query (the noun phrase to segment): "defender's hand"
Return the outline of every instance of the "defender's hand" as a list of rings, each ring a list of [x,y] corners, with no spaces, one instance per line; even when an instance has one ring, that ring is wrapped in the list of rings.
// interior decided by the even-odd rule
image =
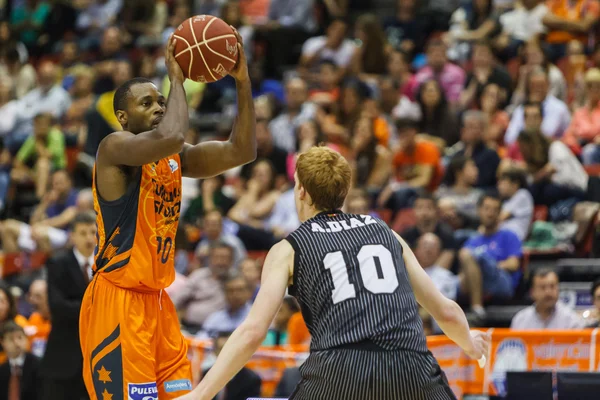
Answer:
[[[229,73],[230,75],[234,77],[236,81],[241,82],[249,81],[249,76],[248,72],[246,56],[244,51],[243,40],[241,36],[237,30],[232,26],[231,27],[237,39],[238,53],[238,60],[235,66]]]
[[[176,82],[183,83],[185,79],[182,69],[178,63],[175,58],[175,47],[177,40],[172,33],[165,52],[165,62],[167,69],[169,78],[171,82]]]

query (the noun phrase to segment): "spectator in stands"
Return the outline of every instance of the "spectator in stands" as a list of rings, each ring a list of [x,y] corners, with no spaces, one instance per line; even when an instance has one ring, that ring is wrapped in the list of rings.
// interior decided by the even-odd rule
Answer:
[[[460,283],[459,278],[446,268],[437,264],[437,261],[440,260],[442,253],[442,241],[433,233],[426,233],[417,238],[416,245],[414,252],[416,257],[420,264],[431,279],[440,292],[449,299],[456,300]]]
[[[356,186],[372,190],[376,190],[384,185],[389,179],[391,172],[391,168],[392,154],[388,148],[378,143],[378,141],[373,130],[375,123],[371,117],[363,116],[358,120],[354,129],[351,141],[351,146],[353,158],[353,176]]]
[[[35,193],[38,199],[42,198],[46,192],[52,171],[66,168],[65,140],[64,134],[54,123],[52,114],[45,113],[34,116],[33,131],[33,136],[28,137],[20,148],[16,155],[11,173],[11,179],[18,184],[25,184],[33,181],[35,185]]]
[[[450,50],[453,58],[461,61],[467,59],[470,47],[467,42],[480,41],[488,38],[497,30],[498,26],[497,20],[495,15],[497,10],[494,9],[494,0],[472,0],[470,3],[464,4],[452,14],[449,32],[449,37],[453,45]]]
[[[480,199],[479,210],[479,215],[481,223],[478,233],[469,238],[459,253],[459,261],[465,278],[465,282],[470,292],[472,310],[478,317],[482,318],[486,315],[483,306],[483,295],[497,299],[510,299],[513,295],[515,289],[521,278],[520,267],[520,259],[522,255],[522,245],[520,240],[513,232],[499,228],[499,219],[501,211],[501,200],[489,195],[485,195]]]
[[[276,315],[263,343],[264,346],[279,346],[288,344],[288,333],[287,331],[289,320],[295,313],[300,312],[300,307],[297,301],[292,296],[285,296],[279,310]]]
[[[7,322],[0,330],[0,342],[6,353],[8,361],[0,365],[0,398],[11,400],[15,399],[24,400],[36,400],[47,397],[42,396],[41,385],[41,381],[39,373],[39,359],[27,351],[28,344],[26,335],[22,327],[13,322]]]
[[[277,132],[271,132],[269,122],[265,119],[258,119],[256,122],[256,136],[257,160],[243,166],[240,173],[240,177],[244,180],[249,180],[256,165],[266,158],[274,167],[276,175],[275,180],[275,186],[279,189],[285,189],[288,184],[287,172],[288,164],[288,151],[287,151],[274,143],[274,135]]]
[[[71,104],[71,100],[67,91],[58,84],[58,69],[52,62],[46,61],[41,64],[38,69],[38,81],[37,86],[25,95],[20,101],[20,109],[19,122],[15,128],[14,134],[6,144],[10,149],[15,152],[32,132],[32,123],[35,116],[45,113],[50,113],[58,120],[64,116]]]
[[[92,41],[101,36],[104,30],[116,22],[117,16],[120,11],[123,4],[123,0],[87,0],[87,6],[80,9],[77,17],[76,26],[82,34],[81,36],[84,42],[90,41],[86,46],[95,46],[98,42]]]
[[[453,213],[457,219],[477,220],[477,205],[480,198],[483,194],[482,190],[475,187],[478,179],[478,170],[475,162],[471,159],[464,156],[457,156],[452,159],[447,168],[447,177],[446,184],[440,187],[436,192],[436,197],[445,201],[450,201],[453,205]],[[455,228],[463,227],[465,224],[458,224]]]
[[[240,271],[247,282],[250,288],[252,294],[250,302],[253,302],[256,297],[260,286],[261,280],[262,265],[256,260],[252,258],[247,258],[239,263],[239,267]]]
[[[274,243],[274,239],[271,233],[267,231],[268,227],[267,225],[268,219],[273,210],[275,205],[281,194],[275,187],[275,171],[272,164],[267,160],[261,160],[253,166],[251,178],[247,181],[246,188],[247,190],[233,207],[227,215],[230,219],[238,224],[240,228],[237,234],[248,250],[265,250],[270,248]]]
[[[0,112],[3,117],[0,121],[0,137],[4,137],[12,133],[18,118],[19,112],[19,103],[15,98],[14,84],[12,78],[5,76],[0,79]]]
[[[405,52],[393,48],[389,53],[387,65],[387,75],[396,82],[400,89],[401,93],[409,98],[409,100],[413,98],[410,85],[413,78],[413,75],[411,69],[409,55]]]
[[[412,96],[416,96],[420,87],[423,83],[432,79],[436,79],[439,83],[446,97],[451,104],[458,102],[465,83],[466,76],[464,70],[458,66],[449,62],[446,55],[447,47],[445,43],[439,39],[432,39],[427,46],[427,65],[420,69],[414,77],[412,84]]]
[[[485,133],[488,128],[486,116],[483,112],[470,110],[464,113],[462,118],[463,126],[461,132],[461,140],[447,152],[450,157],[465,156],[473,159],[479,172],[476,187],[484,190],[496,186],[496,171],[500,163],[499,157],[496,151],[486,146],[484,141]]]
[[[181,312],[182,324],[192,331],[198,331],[203,325],[207,317],[214,312],[222,309],[226,306],[225,295],[222,285],[229,275],[234,265],[234,251],[231,246],[223,242],[216,242],[211,245],[210,250],[209,262],[208,266],[194,270],[189,276],[181,290],[172,293],[172,300],[177,309]]]
[[[419,133],[427,135],[429,140],[433,141],[442,149],[448,146],[454,145],[458,140],[459,127],[456,118],[449,105],[438,81],[432,79],[426,81],[421,85],[417,94],[416,100],[419,105],[421,117],[420,122]]]
[[[426,24],[421,16],[417,16],[418,8],[418,2],[415,0],[396,0],[396,13],[393,17],[389,17],[384,20],[384,27],[388,42],[393,48],[398,49],[408,54],[418,54],[423,50],[424,40],[427,36],[426,28]]]
[[[246,250],[243,244],[238,237],[224,231],[224,225],[223,216],[219,209],[215,208],[205,213],[203,220],[202,227],[203,236],[196,248],[196,254],[202,265],[205,266],[208,264],[212,246],[216,243],[225,243],[233,249],[234,255],[233,265],[238,265],[246,256]]]
[[[251,305],[250,301],[252,293],[249,283],[242,274],[236,273],[228,277],[223,284],[226,304],[223,310],[216,311],[208,316],[202,327],[202,332],[210,337],[214,337],[218,332],[235,330],[245,319],[250,311]]]
[[[11,79],[14,84],[14,93],[16,98],[20,99],[36,87],[37,76],[36,71],[32,65],[26,62],[27,58],[27,53],[24,47],[21,49],[14,44],[7,44],[4,49],[6,53],[4,57],[0,57],[0,71],[2,76]]]
[[[561,141],[551,141],[539,132],[525,130],[518,136],[518,146],[527,166],[527,170],[533,181],[530,188],[535,204],[551,206],[560,201],[572,198],[583,200],[587,191],[588,181],[588,175],[570,149]]]
[[[332,107],[334,112],[327,116],[324,111],[320,110],[317,114],[317,121],[328,142],[343,147],[339,150],[343,153],[351,145],[351,141],[356,125],[361,117],[366,116],[372,118],[373,124],[373,132],[379,143],[388,147],[389,139],[389,131],[386,120],[379,116],[372,98],[372,92],[368,85],[364,82],[355,78],[348,78],[341,86],[337,107]]]
[[[66,244],[68,237],[67,230],[76,214],[78,193],[72,186],[72,181],[67,171],[59,170],[53,173],[50,191],[46,192],[31,216],[29,225],[13,219],[6,220],[0,226],[0,233],[4,251],[9,252],[16,252],[20,250],[32,251],[36,250],[45,251],[62,247]],[[80,204],[85,207],[86,202]]]
[[[552,51],[552,58],[555,60],[562,58],[567,54],[567,46],[570,41],[575,40],[586,45],[593,36],[592,29],[600,19],[600,5],[597,1],[577,0],[555,0],[548,3],[549,12],[544,17],[543,22],[550,30],[544,40],[549,44]]]
[[[547,31],[543,21],[548,12],[548,8],[545,3],[538,0],[522,0],[518,6],[511,11],[505,13],[500,16],[499,21],[501,26],[502,32],[495,40],[495,46],[497,50],[501,51],[502,59],[506,61],[516,56],[522,44],[538,37]]]
[[[341,70],[333,61],[327,60],[323,60],[313,76],[313,84],[315,87],[309,91],[309,101],[321,106],[328,107],[336,103],[339,99],[340,92],[339,87],[339,83],[341,76],[340,72]]]
[[[491,45],[486,41],[479,41],[474,43],[472,50],[472,70],[468,73],[465,84],[466,89],[461,93],[460,100],[460,105],[466,109],[470,108],[479,103],[485,86],[492,83],[498,85],[501,91],[500,95],[503,100],[501,104],[506,104],[512,93],[512,80],[507,70],[494,62],[494,57]]]
[[[99,52],[95,59],[94,66],[96,78],[94,86],[94,93],[98,95],[115,90],[118,85],[116,81],[116,76],[117,61],[127,61],[127,57],[123,50],[123,42],[124,34],[118,27],[112,26],[106,29],[103,33]]]
[[[350,68],[350,72],[363,80],[367,80],[372,78],[377,75],[381,75],[385,73],[388,53],[389,51],[387,41],[382,27],[377,17],[371,14],[363,14],[357,20],[355,26],[355,36],[360,44],[355,50],[351,60]]]
[[[78,213],[73,222],[70,235],[73,248],[54,253],[46,263],[48,279],[48,298],[52,324],[52,329],[48,338],[47,347],[41,366],[41,373],[44,380],[44,387],[45,399],[50,400],[77,399],[87,399],[87,394],[82,377],[82,357],[79,334],[79,314],[83,297],[87,287],[92,278],[92,266],[94,262],[94,250],[96,246],[96,219],[93,211]]]
[[[592,68],[587,71],[585,75],[586,97],[586,104],[582,107],[575,110],[571,124],[565,133],[563,140],[570,148],[576,151],[580,151],[583,163],[585,165],[600,164],[600,69],[596,68]]]
[[[361,189],[352,189],[346,198],[345,207],[346,212],[350,214],[366,215],[370,214],[369,210],[370,206],[369,195],[365,190]]]
[[[9,322],[13,322],[23,327],[27,325],[27,319],[23,316],[18,314],[16,301],[10,289],[6,283],[0,280],[0,331]],[[0,363],[4,363],[6,360],[6,354],[0,345]]]
[[[25,331],[29,339],[31,353],[37,357],[43,357],[45,351],[49,333],[51,329],[50,312],[48,300],[48,288],[46,280],[42,279],[36,279],[31,284],[29,288],[28,301],[32,307],[33,311],[28,320]]]
[[[262,381],[259,375],[246,367],[244,367],[237,373],[217,395],[214,399],[225,400],[245,400],[250,397],[259,397],[261,394]],[[219,332],[214,339],[214,350],[215,356],[218,356],[227,341],[231,335],[231,332]],[[201,376],[205,376],[208,370],[204,370]]]
[[[14,31],[19,32],[20,39],[27,47],[31,51],[36,49],[37,45],[37,41],[40,35],[40,31],[51,9],[51,5],[46,1],[34,0],[32,1],[27,1],[15,4],[11,12],[10,18],[11,26]]]
[[[559,301],[559,279],[557,274],[553,270],[541,268],[535,271],[532,278],[530,295],[534,302],[534,304],[525,308],[517,313],[513,318],[511,324],[511,329],[520,330],[529,330],[533,329],[537,330],[546,329],[558,330],[563,329],[580,329],[584,328],[583,320],[578,316],[576,312],[570,309]]]
[[[560,138],[568,128],[571,118],[568,106],[563,102],[548,92],[549,87],[548,76],[546,72],[540,67],[534,67],[531,72],[527,75],[527,86],[525,98],[527,102],[538,102],[542,104],[543,110],[543,119],[541,129],[544,135],[550,138]],[[515,142],[520,133],[524,128],[524,106],[520,105],[515,109],[505,136],[505,143],[509,145]]]
[[[600,279],[598,279],[592,284],[591,291],[592,301],[594,308],[591,314],[594,321],[590,324],[588,324],[587,328],[596,328],[600,327]]]
[[[275,238],[282,239],[286,237],[290,233],[299,227],[300,223],[295,206],[294,193],[294,189],[292,186],[278,198],[272,211],[266,222],[266,228],[272,233]]]
[[[315,72],[317,67],[324,61],[331,61],[340,68],[339,75],[342,76],[350,65],[351,60],[355,50],[355,45],[351,40],[346,38],[348,27],[347,21],[341,19],[334,19],[329,25],[326,30],[325,35],[313,37],[307,40],[303,45],[301,58],[299,63],[300,73]]]
[[[69,91],[72,101],[71,105],[64,118],[63,127],[66,134],[70,134],[78,136],[77,143],[78,147],[83,147],[85,143],[87,133],[86,126],[85,115],[94,103],[95,99],[92,90],[95,77],[92,68],[81,64],[71,67],[65,80],[72,80],[72,84]]]
[[[500,197],[503,201],[500,217],[500,229],[512,230],[522,242],[527,238],[533,218],[534,208],[534,203],[532,195],[527,189],[527,177],[524,171],[512,168],[504,171],[499,175],[497,188]]]
[[[527,100],[527,84],[530,74],[537,68],[542,68],[547,74],[549,87],[548,94],[555,97],[563,102],[567,100],[567,83],[561,70],[549,61],[540,41],[536,39],[530,41],[525,44],[523,52],[522,62],[519,70],[517,87],[514,93],[511,101],[512,105],[516,107]]]
[[[414,201],[414,209],[416,220],[415,226],[401,233],[403,238],[411,248],[415,248],[419,239],[427,233],[433,233],[441,242],[441,252],[433,264],[449,270],[452,267],[457,249],[456,243],[451,228],[446,224],[439,221],[439,212],[436,200],[430,195],[421,195]]]
[[[395,176],[379,195],[378,204],[395,211],[411,206],[414,199],[419,193],[435,190],[441,179],[441,160],[438,147],[434,143],[424,140],[416,140],[418,126],[416,122],[411,120],[397,120],[396,126],[400,140],[399,151],[394,155],[393,164]]]
[[[379,107],[386,117],[389,118],[399,119],[410,118],[417,120],[421,119],[421,111],[418,105],[410,100],[408,96],[405,95],[401,92],[400,81],[390,75],[379,79],[379,95],[380,93]]]
[[[509,124],[510,120],[509,114],[501,108],[503,101],[503,93],[499,86],[493,83],[486,85],[483,89],[478,108],[484,113],[487,118],[488,124],[488,128],[484,133],[483,140],[486,146],[491,149],[496,151],[502,159],[505,149],[503,148],[504,142],[504,136]]]
[[[205,216],[210,212],[216,210],[223,210],[223,213],[227,213],[235,203],[235,200],[224,193],[223,188],[225,184],[225,175],[220,175],[212,178],[208,178],[198,182],[200,189],[200,194],[191,201],[186,210],[183,216],[183,221],[188,224],[194,225],[200,223]]]
[[[273,136],[273,141],[276,146],[281,148],[288,152],[293,152],[297,149],[295,147],[296,141],[295,132],[301,124],[314,118],[316,111],[316,107],[312,104],[307,102],[308,94],[308,90],[306,82],[299,78],[293,78],[287,82],[285,86],[286,110],[270,122],[269,129]]]

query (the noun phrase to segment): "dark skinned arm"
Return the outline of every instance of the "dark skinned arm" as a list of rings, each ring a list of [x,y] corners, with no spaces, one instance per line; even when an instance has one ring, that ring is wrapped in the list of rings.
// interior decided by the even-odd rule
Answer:
[[[242,38],[234,28],[238,43],[239,56],[237,65],[230,73],[236,80],[238,112],[229,140],[225,141],[209,141],[193,145],[185,144],[182,153],[182,171],[184,176],[194,178],[209,178],[220,174],[232,168],[254,161],[256,157],[255,114],[251,88],[243,46]]]
[[[98,151],[98,160],[102,159],[103,164],[117,166],[121,165],[134,166],[141,166],[169,156],[181,152],[184,144],[184,136],[189,126],[189,117],[185,91],[183,87],[184,77],[180,68],[173,55],[175,48],[176,39],[171,38],[166,51],[166,61],[171,87],[164,115],[162,119],[155,129],[137,134],[125,131],[116,132],[109,135],[101,142]],[[158,106],[163,107],[160,100]],[[157,107],[156,103],[150,106]],[[142,100],[150,102],[153,100]]]

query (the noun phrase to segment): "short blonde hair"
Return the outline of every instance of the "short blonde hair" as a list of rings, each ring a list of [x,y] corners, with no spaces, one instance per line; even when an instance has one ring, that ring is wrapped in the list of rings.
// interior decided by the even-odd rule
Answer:
[[[313,202],[313,206],[318,210],[325,211],[341,209],[343,205],[351,185],[351,169],[348,163],[342,155],[335,151],[326,147],[314,147],[299,156],[296,165],[296,170],[299,182],[305,189],[311,197]]]

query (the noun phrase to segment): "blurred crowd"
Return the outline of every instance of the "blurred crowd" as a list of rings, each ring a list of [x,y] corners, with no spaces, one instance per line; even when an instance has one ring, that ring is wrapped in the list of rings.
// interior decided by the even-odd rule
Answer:
[[[518,321],[556,328],[582,327],[595,321],[581,321],[568,310],[557,313],[558,276],[548,271],[528,280],[526,262],[532,254],[597,255],[600,200],[600,51],[597,32],[600,4],[598,0],[302,0],[0,0],[0,236],[3,258],[3,280],[0,290],[0,327],[11,319],[29,336],[29,349],[38,356],[44,355],[43,339],[59,319],[65,301],[76,301],[79,295],[53,283],[51,268],[56,252],[75,244],[74,253],[86,281],[94,244],[92,174],[96,151],[102,138],[120,128],[112,109],[115,88],[135,75],[151,79],[166,96],[170,87],[164,64],[164,45],[171,33],[190,15],[215,14],[238,29],[244,39],[255,101],[258,160],[210,180],[184,180],[180,228],[176,243],[176,282],[167,289],[180,313],[183,329],[199,337],[221,337],[242,322],[258,289],[263,253],[298,226],[293,197],[295,155],[319,143],[338,150],[352,163],[354,183],[344,208],[349,213],[370,213],[385,220],[406,239],[441,292],[463,304],[474,324],[486,324],[486,304],[508,304],[529,294],[536,304]],[[191,124],[186,141],[225,140],[231,130],[236,108],[235,81],[229,77],[212,84],[185,81]],[[264,345],[305,344],[310,340],[296,302],[290,298],[284,302]],[[428,332],[437,332],[437,326],[423,314]],[[543,286],[537,293],[531,280]]]

